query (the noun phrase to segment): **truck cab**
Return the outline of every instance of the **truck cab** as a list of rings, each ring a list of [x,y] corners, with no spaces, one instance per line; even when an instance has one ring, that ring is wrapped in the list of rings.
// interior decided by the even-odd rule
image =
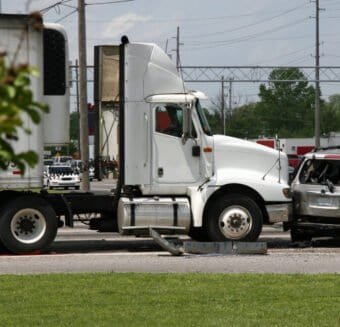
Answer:
[[[206,97],[200,92],[187,90],[174,65],[166,54],[155,44],[132,43],[126,42],[118,46],[107,46],[97,47],[95,54],[97,85],[95,96],[100,117],[104,116],[109,100],[119,105],[119,136],[120,180],[118,185],[122,185],[124,192],[119,198],[118,223],[121,233],[141,233],[151,226],[198,235],[201,239],[218,241],[231,239],[253,241],[257,239],[264,223],[288,221],[291,202],[288,183],[288,160],[284,153],[247,141],[222,135],[212,135],[200,101]],[[119,70],[115,83],[107,76],[109,71],[113,71],[112,61]],[[187,220],[183,219],[183,225],[179,224],[181,211]],[[160,212],[158,219],[156,214],[147,216],[147,212]],[[179,208],[179,212],[174,212],[174,207]],[[187,204],[181,207],[182,201]],[[160,202],[162,198],[166,204]]]

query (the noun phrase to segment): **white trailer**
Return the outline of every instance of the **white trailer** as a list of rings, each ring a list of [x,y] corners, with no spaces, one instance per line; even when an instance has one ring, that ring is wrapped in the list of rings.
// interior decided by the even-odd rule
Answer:
[[[74,216],[84,213],[96,213],[100,215],[90,220],[90,228],[100,231],[110,231],[125,234],[146,235],[151,227],[163,233],[187,234],[198,240],[222,241],[228,240],[256,241],[264,224],[288,221],[291,202],[288,183],[288,163],[286,155],[254,143],[221,135],[212,135],[200,103],[204,94],[187,90],[174,65],[162,49],[153,44],[131,44],[124,36],[120,46],[99,46],[95,48],[95,101],[98,113],[96,147],[96,161],[103,155],[103,134],[99,127],[110,109],[118,111],[118,137],[114,142],[118,142],[119,176],[115,192],[106,194],[82,193],[49,194],[46,190],[38,194],[13,190],[16,185],[7,183],[0,195],[0,239],[6,248],[16,254],[35,250],[46,251],[54,239],[58,226],[66,225],[73,226]],[[46,119],[39,128],[55,129],[55,124],[48,124]],[[42,168],[38,165],[36,176],[42,178]],[[33,149],[43,154],[42,144]]]

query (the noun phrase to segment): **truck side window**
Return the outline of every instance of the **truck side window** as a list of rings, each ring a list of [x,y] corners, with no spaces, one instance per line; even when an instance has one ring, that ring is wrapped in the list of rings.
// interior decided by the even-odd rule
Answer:
[[[156,131],[157,132],[177,137],[182,137],[183,131],[182,124],[183,126],[183,109],[177,105],[172,104],[168,104],[163,106],[157,106],[155,111]]]

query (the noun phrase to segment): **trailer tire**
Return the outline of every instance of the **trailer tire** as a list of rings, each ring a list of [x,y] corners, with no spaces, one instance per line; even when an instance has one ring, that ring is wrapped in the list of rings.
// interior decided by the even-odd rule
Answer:
[[[208,234],[212,241],[226,241],[230,240],[237,241],[256,241],[261,233],[263,222],[263,215],[261,210],[257,203],[253,199],[248,196],[236,194],[222,196],[215,200],[213,204],[210,207],[207,214],[207,226]]]
[[[0,212],[0,241],[6,249],[15,254],[21,254],[34,252],[38,251],[42,253],[46,252],[54,240],[57,233],[58,221],[54,209],[44,200],[36,196],[26,195],[14,199],[5,206]]]

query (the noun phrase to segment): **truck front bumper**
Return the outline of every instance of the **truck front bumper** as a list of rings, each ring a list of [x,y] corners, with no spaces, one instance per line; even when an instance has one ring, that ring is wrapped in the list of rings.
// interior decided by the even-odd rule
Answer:
[[[270,223],[287,222],[292,220],[292,203],[283,203],[279,204],[274,204],[266,205],[266,209],[268,214],[269,221]]]

